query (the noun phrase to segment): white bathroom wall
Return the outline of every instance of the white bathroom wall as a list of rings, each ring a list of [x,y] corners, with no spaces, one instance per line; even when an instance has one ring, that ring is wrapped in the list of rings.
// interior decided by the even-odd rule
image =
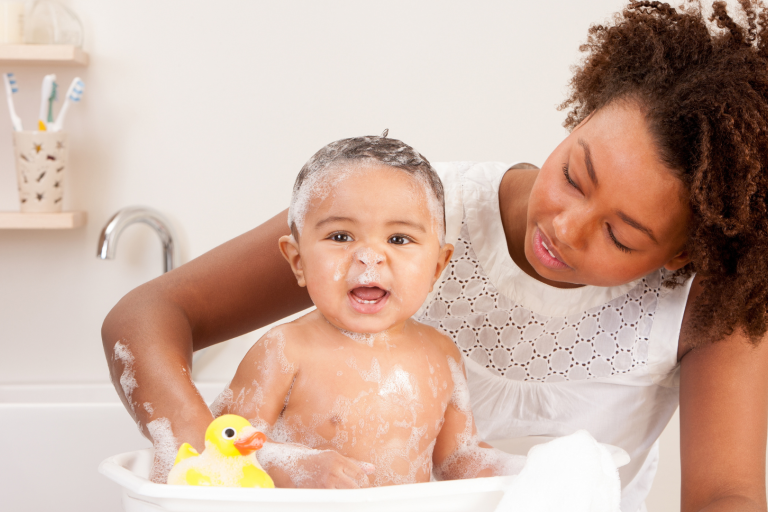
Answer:
[[[85,69],[48,66],[0,66],[17,74],[20,89],[16,107],[28,127],[35,121],[41,77],[55,71],[64,86],[77,74],[87,82],[84,100],[70,111],[67,127],[71,134],[71,172],[66,188],[65,209],[88,211],[87,227],[70,231],[0,231],[0,384],[100,382],[108,379],[99,333],[102,318],[124,293],[161,273],[161,248],[153,232],[143,226],[130,227],[121,238],[114,262],[96,259],[96,244],[101,227],[118,208],[139,204],[158,208],[175,221],[185,262],[255,226],[287,207],[291,185],[303,162],[325,143],[342,137],[380,133],[385,127],[433,160],[526,161],[540,164],[565,135],[557,105],[564,99],[570,70],[591,23],[602,21],[625,3],[620,0],[491,1],[393,0],[385,2],[341,0],[274,2],[250,0],[203,1],[197,0],[65,0],[83,18],[91,64]],[[253,334],[216,347],[203,357],[199,380],[227,380],[246,348],[258,338]],[[9,122],[0,121],[0,210],[18,209]],[[675,485],[667,494],[657,496],[653,510],[676,508]],[[677,440],[671,439],[663,455],[674,461]],[[673,467],[667,475],[662,465],[660,479],[680,478]],[[0,120],[7,114],[0,103]]]

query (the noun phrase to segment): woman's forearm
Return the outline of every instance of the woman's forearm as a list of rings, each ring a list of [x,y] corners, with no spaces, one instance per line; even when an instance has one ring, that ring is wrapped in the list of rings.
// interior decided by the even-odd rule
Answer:
[[[286,223],[287,213],[283,212],[257,228],[220,246],[179,268],[131,291],[108,314],[102,328],[102,340],[113,383],[124,404],[147,437],[163,435],[165,445],[170,446],[168,428],[158,428],[167,422],[177,446],[186,441],[202,451],[204,432],[213,417],[190,378],[192,352],[262,327],[312,305],[305,290],[298,287],[289,266],[278,251],[278,239],[289,231]],[[157,449],[159,440],[152,439]]]

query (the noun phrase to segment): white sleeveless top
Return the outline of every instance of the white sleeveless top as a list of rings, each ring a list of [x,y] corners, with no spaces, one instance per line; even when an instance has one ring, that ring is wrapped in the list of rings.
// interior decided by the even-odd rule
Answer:
[[[480,437],[490,440],[536,435],[563,436],[585,428],[600,442],[619,446],[628,452],[632,461],[620,470],[623,512],[644,510],[644,500],[651,486],[658,462],[658,438],[678,406],[678,338],[692,278],[673,290],[662,286],[663,270],[628,284],[608,288],[589,286],[564,290],[543,284],[524,273],[510,258],[501,222],[498,193],[501,180],[509,164],[458,162],[434,165],[444,184],[446,201],[446,241],[456,247],[451,262],[416,316],[418,320],[440,329],[453,338],[465,358],[473,410]]]

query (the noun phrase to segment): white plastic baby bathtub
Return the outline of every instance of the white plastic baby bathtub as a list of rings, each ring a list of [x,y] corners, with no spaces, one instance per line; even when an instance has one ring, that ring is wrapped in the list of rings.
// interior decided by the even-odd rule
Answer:
[[[494,511],[515,477],[497,477],[455,481],[436,482],[354,490],[282,489],[237,489],[156,485],[147,479],[152,459],[151,449],[125,453],[108,458],[99,467],[100,472],[120,485],[123,490],[123,505],[125,512],[153,512],[164,511],[187,512],[238,512],[242,511],[281,512],[333,511],[400,512],[473,512]],[[511,453],[526,454],[530,447],[553,439],[546,436],[494,442],[497,447]],[[629,457],[622,449],[608,446],[617,468],[629,462]]]

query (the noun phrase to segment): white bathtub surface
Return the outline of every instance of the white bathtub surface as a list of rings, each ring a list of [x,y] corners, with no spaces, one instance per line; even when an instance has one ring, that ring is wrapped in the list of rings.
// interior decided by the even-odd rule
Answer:
[[[122,487],[124,512],[157,512],[162,510],[181,512],[238,512],[242,511],[287,512],[356,512],[362,510],[369,512],[397,511],[402,512],[493,512],[515,477],[511,476],[413,484],[365,489],[344,490],[296,489],[252,489],[173,486],[154,484],[147,479],[152,461],[151,448],[117,455],[107,459],[99,466],[99,471]],[[532,446],[550,441],[551,437],[537,436],[493,442],[495,446],[507,452],[524,455]],[[618,468],[629,462],[629,457],[625,451],[611,445],[602,445],[608,448]]]
[[[363,489],[346,490],[314,489],[251,489],[174,486],[154,484],[147,479],[152,458],[150,449],[115,455],[104,461],[98,470],[124,488],[123,504],[125,512],[156,512],[162,510],[182,512],[237,512],[241,511],[278,512],[358,512],[362,510],[366,512],[433,512],[493,511],[501,499],[504,491],[516,477],[496,477],[454,481],[435,482]]]

